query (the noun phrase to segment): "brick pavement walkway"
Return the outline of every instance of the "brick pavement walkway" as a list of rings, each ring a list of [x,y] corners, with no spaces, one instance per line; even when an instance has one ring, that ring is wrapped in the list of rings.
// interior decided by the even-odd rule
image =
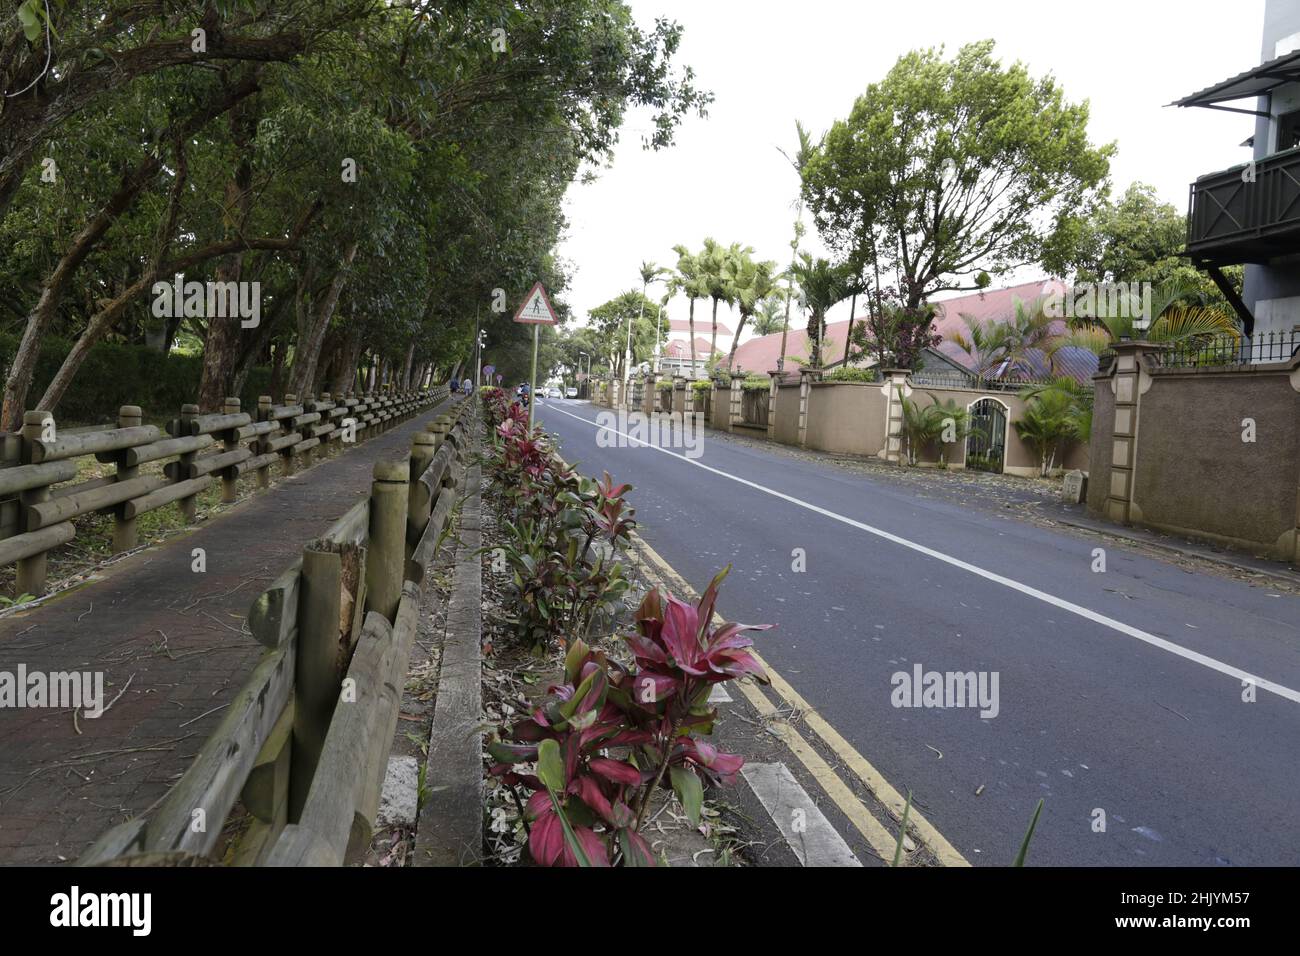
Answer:
[[[369,491],[374,461],[408,452],[412,436],[443,409],[427,407],[389,431],[283,481],[194,530],[112,566],[103,577],[27,612],[0,620],[0,672],[103,671],[105,714],[92,720],[66,709],[0,709],[0,864],[55,864],[74,861],[106,829],[148,809],[168,791],[223,716],[223,708],[242,684],[263,650],[248,633],[243,623],[252,601],[297,558],[302,546],[322,533]],[[206,572],[192,572],[192,549],[206,550]]]

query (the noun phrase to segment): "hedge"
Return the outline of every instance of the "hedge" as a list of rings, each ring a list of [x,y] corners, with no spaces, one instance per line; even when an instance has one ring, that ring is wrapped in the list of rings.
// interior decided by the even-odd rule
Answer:
[[[823,381],[836,382],[854,382],[867,383],[880,381],[878,369],[867,369],[841,366],[828,373],[823,377]]]
[[[202,356],[175,352],[166,354],[144,345],[102,342],[92,348],[55,412],[57,421],[74,424],[97,424],[114,422],[120,406],[130,404],[141,406],[147,419],[159,420],[179,415],[181,405],[197,401],[202,372]],[[34,407],[72,348],[72,342],[48,336],[41,350],[28,400],[29,407]],[[259,366],[251,369],[240,397],[244,410],[255,409],[258,396],[269,392],[270,368]],[[19,333],[0,334],[0,360],[7,376],[20,340]]]

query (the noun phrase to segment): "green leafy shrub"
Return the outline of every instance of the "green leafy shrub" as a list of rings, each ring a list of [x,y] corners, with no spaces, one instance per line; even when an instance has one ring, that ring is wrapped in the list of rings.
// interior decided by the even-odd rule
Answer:
[[[872,383],[881,381],[877,368],[866,369],[849,366],[841,366],[824,375],[822,381],[836,382]]]
[[[973,430],[969,412],[950,398],[941,402],[932,393],[928,393],[934,403],[923,407],[906,397],[902,397],[903,425],[908,464],[916,465],[921,452],[928,447],[953,443],[964,439]],[[941,452],[940,463],[945,463]]]
[[[771,387],[771,381],[770,377],[762,375],[748,375],[741,383],[742,390],[747,391],[769,391]]]
[[[103,341],[93,346],[55,412],[59,422],[97,424],[115,421],[121,405],[140,405],[147,418],[166,418],[178,415],[181,405],[197,400],[203,365],[202,355],[174,351],[168,354],[147,346]],[[28,399],[33,408],[73,347],[73,342],[47,336],[40,351]],[[255,366],[247,377],[240,399],[245,409],[256,409],[257,397],[269,391],[270,369]],[[0,360],[7,375],[21,338],[15,333],[0,334]]]

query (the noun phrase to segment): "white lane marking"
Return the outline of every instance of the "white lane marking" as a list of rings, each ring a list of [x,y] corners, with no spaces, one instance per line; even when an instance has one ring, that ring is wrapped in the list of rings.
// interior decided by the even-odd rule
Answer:
[[[740,477],[673,453],[636,437],[563,410],[553,409],[560,413],[670,456],[686,464],[691,465],[933,558],[1031,597],[1215,671],[1253,685],[1295,703],[1300,703],[1300,692],[1243,670],[1082,606],[910,540]]]
[[[803,866],[814,867],[862,867],[861,863],[844,840],[825,817],[783,763],[745,763],[740,772]]]

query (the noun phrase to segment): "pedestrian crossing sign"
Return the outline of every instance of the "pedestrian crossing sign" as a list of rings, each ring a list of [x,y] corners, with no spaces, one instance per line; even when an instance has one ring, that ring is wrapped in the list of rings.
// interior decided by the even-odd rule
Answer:
[[[556,324],[557,316],[549,300],[544,287],[541,282],[537,282],[532,288],[514,317],[514,322],[528,324]]]

